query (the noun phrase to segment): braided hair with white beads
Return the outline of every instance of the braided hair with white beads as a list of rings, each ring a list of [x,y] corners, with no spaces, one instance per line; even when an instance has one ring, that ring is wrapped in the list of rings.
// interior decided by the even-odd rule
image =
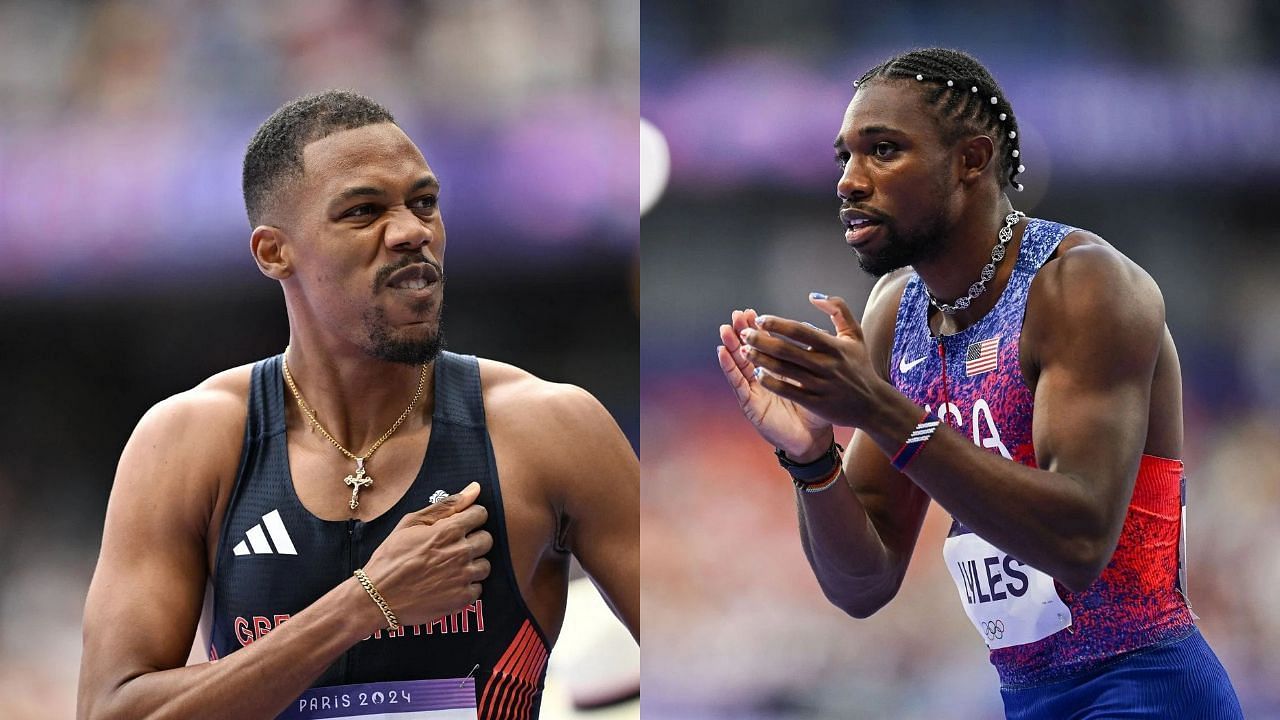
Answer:
[[[938,120],[946,143],[952,143],[969,134],[987,134],[994,138],[999,165],[997,175],[1001,189],[1008,186],[1020,191],[1024,188],[1016,176],[1025,170],[1020,159],[1021,152],[1017,121],[1010,103],[990,72],[975,58],[961,51],[942,48],[926,48],[900,54],[869,70],[854,85],[854,90],[878,79],[903,79],[919,84],[926,91],[925,100],[940,109]]]

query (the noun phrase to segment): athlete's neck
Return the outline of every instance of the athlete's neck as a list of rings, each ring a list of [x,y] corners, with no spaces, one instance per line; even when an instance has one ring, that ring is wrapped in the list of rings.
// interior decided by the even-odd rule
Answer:
[[[420,366],[379,360],[354,347],[329,347],[293,332],[286,358],[288,368],[299,390],[323,427],[350,451],[359,455],[384,434],[411,402],[421,377]],[[433,368],[429,367],[421,399],[396,434],[407,434],[422,426],[433,408],[434,378]],[[288,416],[305,426],[310,424],[290,395]]]
[[[1005,218],[1013,209],[1008,197],[1002,194],[987,202],[969,204],[949,231],[945,241],[946,247],[940,255],[932,260],[913,266],[930,293],[940,301],[949,304],[968,293],[970,286],[979,280],[983,267],[991,261],[991,253],[998,240],[999,229],[1004,226]],[[987,283],[985,291],[974,300],[970,306],[950,316],[937,311],[930,324],[933,334],[954,334],[981,320],[994,306],[1005,286],[1015,263],[1024,225],[1014,225],[1014,235],[1008,246],[1005,258],[997,264],[995,277]]]

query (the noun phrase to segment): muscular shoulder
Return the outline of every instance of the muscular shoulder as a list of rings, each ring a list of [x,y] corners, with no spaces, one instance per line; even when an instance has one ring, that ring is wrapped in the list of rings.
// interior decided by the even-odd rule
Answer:
[[[1164,302],[1158,286],[1146,271],[1096,234],[1077,230],[1066,237],[1053,258],[1040,270],[1031,286],[1024,330],[1040,349],[1051,349],[1092,340],[1118,351],[1132,350],[1142,357],[1158,345],[1164,331]]]
[[[164,448],[175,451],[187,449],[198,450],[234,432],[238,434],[244,431],[251,366],[246,365],[216,374],[191,389],[162,400],[151,408],[140,421],[133,436],[164,443]]]
[[[1041,269],[1032,285],[1030,300],[1054,308],[1069,320],[1086,317],[1096,323],[1106,323],[1109,316],[1120,322],[1142,321],[1163,325],[1163,299],[1157,284],[1145,270],[1097,235],[1084,231],[1076,231],[1066,237],[1055,256]]]
[[[218,497],[221,486],[232,479],[242,447],[247,408],[250,366],[243,366],[214,375],[190,390],[171,396],[153,406],[138,423],[122,455],[117,475],[117,486],[145,483],[167,501],[178,501],[185,498],[202,507]]]
[[[199,385],[159,402],[143,415],[124,449],[115,477],[108,517],[134,534],[157,523],[149,518],[163,519],[160,524],[194,538],[205,536],[216,507],[226,498],[234,480],[243,442],[250,369],[246,366],[215,375]],[[163,514],[152,512],[156,506],[165,506]]]
[[[480,364],[487,425],[496,448],[500,448],[522,468],[541,480],[540,485],[554,504],[563,504],[574,492],[579,480],[607,467],[634,461],[634,455],[611,415],[590,393],[574,385],[550,382],[508,364],[481,359]]]
[[[509,364],[485,359],[479,359],[486,416],[493,432],[495,428],[500,431],[512,430],[546,440],[562,443],[575,438],[587,440],[596,432],[601,421],[613,422],[606,410],[591,394],[579,387],[570,384],[550,382]]]

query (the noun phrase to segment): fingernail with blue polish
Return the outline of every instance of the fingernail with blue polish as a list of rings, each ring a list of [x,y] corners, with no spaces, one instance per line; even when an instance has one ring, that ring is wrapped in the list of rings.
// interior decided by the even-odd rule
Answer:
[[[757,380],[761,379],[763,375],[763,368],[758,367],[753,371],[754,376]]]
[[[811,292],[810,297],[815,299],[824,300],[828,297],[825,293],[817,292]]]
[[[758,315],[756,322],[757,326],[761,326],[766,323],[772,320],[772,316],[766,315]]]

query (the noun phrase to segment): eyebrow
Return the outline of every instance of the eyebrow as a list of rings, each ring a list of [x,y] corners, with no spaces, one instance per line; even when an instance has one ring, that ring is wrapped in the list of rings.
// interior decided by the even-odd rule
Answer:
[[[857,135],[864,137],[873,135],[894,134],[904,134],[903,131],[893,127],[884,125],[871,125],[860,128]],[[833,144],[834,148],[839,149],[845,146],[843,136],[837,136]]]
[[[411,193],[430,187],[439,189],[440,185],[439,180],[433,175],[426,175],[415,182],[410,188]]]
[[[341,203],[357,197],[380,197],[386,194],[383,190],[370,186],[355,186],[344,189],[334,197],[332,203]],[[434,175],[426,175],[419,179],[409,188],[409,192],[413,193],[429,187],[440,188],[440,183]]]

